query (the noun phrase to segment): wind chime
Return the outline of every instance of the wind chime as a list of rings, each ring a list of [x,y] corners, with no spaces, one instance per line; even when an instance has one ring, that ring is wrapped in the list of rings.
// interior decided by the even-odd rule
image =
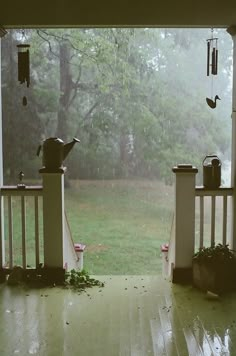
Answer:
[[[214,38],[213,35],[213,28],[212,30],[212,35],[210,39],[207,39],[207,74],[208,78],[211,74],[211,98],[206,98],[206,101],[209,106],[213,109],[216,107],[216,103],[217,99],[220,100],[219,96],[215,95],[214,101],[213,98],[213,76],[216,76],[218,73],[218,38]]]
[[[28,44],[19,44],[18,46],[17,44],[18,52],[18,82],[19,80],[20,84],[24,84],[26,81],[27,87],[29,87],[30,81],[30,68],[29,49],[30,45]],[[27,99],[25,95],[22,100],[22,103],[25,107],[27,104]],[[25,37],[24,30],[22,33],[22,37],[24,38]]]

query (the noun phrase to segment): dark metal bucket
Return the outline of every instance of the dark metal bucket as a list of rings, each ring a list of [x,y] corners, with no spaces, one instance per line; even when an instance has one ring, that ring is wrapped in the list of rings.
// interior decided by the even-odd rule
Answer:
[[[221,162],[217,155],[208,155],[204,158],[203,163],[203,184],[204,188],[212,189],[216,189],[220,187],[221,183]]]

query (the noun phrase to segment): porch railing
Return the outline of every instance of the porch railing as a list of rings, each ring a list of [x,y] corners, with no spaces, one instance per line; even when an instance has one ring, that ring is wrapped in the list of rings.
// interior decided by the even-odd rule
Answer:
[[[231,212],[230,200],[234,193],[233,188],[228,188],[208,189],[195,186],[195,177],[198,170],[190,165],[180,165],[172,169],[175,174],[175,218],[172,237],[169,248],[173,252],[168,255],[169,263],[174,268],[168,269],[172,271],[172,280],[176,282],[190,279],[192,275],[192,259],[194,254],[199,248],[212,246],[218,243],[229,244],[231,248],[231,224],[230,218]]]
[[[18,262],[25,270],[28,267],[38,267],[41,262],[40,257],[40,230],[42,230],[42,219],[40,219],[40,211],[39,204],[42,204],[42,198],[43,190],[42,186],[27,186],[23,189],[20,189],[15,186],[4,186],[0,189],[1,201],[1,221],[0,254],[0,266],[6,268],[12,269],[16,263],[16,258]],[[34,252],[30,251],[30,255],[34,254],[34,258],[30,257],[30,264],[28,260],[29,254],[27,246],[28,238],[34,245]],[[28,229],[28,225],[32,225],[29,233]],[[27,223],[27,215],[31,221]],[[34,259],[35,266],[32,265]]]
[[[21,267],[33,276],[40,268],[40,275],[49,282],[58,283],[64,282],[65,274],[66,269],[83,269],[83,255],[84,245],[78,251],[78,245],[76,250],[65,214],[64,203],[64,169],[57,172],[42,172],[42,186],[4,186],[0,188],[0,282],[4,281],[7,274],[17,265]]]
[[[195,248],[199,249],[205,246],[205,247],[212,246],[217,243],[221,243],[225,245],[230,243],[229,233],[230,205],[230,198],[233,194],[233,188],[220,188],[213,190],[209,190],[202,187],[195,187],[196,203],[196,208],[199,212],[199,218],[198,220],[196,214],[195,235]],[[199,240],[197,245],[197,232],[199,232]],[[205,227],[208,227],[208,231],[205,233]],[[199,222],[199,226],[197,226],[197,219]]]

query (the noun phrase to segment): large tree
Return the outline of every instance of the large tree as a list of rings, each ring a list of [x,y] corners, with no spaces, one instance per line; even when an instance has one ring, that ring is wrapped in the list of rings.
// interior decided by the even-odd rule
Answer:
[[[22,110],[22,106],[16,107],[15,102],[21,102],[22,94],[16,86],[16,73],[11,69],[13,61],[16,69],[15,58],[11,58],[15,50],[9,47],[10,36],[3,40],[4,63],[3,68],[4,129],[5,147],[11,142],[13,133],[12,127],[19,125],[15,115],[10,110],[15,110],[23,116],[20,122],[24,129],[24,136],[34,124],[34,136],[26,142],[18,141],[16,155],[9,148],[5,148],[7,170],[18,170],[20,158],[25,162],[28,152],[32,154],[37,136],[39,142],[49,136],[58,136],[66,141],[77,135],[81,140],[81,145],[69,157],[67,164],[72,176],[87,178],[103,178],[135,176],[146,176],[160,178],[170,182],[172,165],[181,162],[190,162],[199,166],[205,154],[215,152],[224,157],[229,157],[230,111],[231,40],[223,30],[218,30],[220,59],[219,74],[214,80],[214,93],[210,93],[211,84],[206,76],[206,39],[210,34],[208,30],[176,29],[130,29],[120,28],[86,29],[44,29],[28,31],[27,35],[31,45],[31,65],[32,85],[29,92],[31,104],[27,108],[28,114]],[[215,93],[219,94],[222,100],[214,111],[206,106],[205,98]],[[19,37],[14,33],[10,37],[16,42]],[[6,154],[11,151],[13,155],[19,159],[14,159]],[[11,98],[6,94],[12,92]]]

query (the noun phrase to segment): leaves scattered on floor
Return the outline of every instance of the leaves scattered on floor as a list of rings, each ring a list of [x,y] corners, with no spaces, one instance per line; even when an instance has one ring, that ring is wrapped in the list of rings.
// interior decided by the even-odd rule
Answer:
[[[84,289],[86,288],[90,288],[94,286],[103,287],[104,287],[104,282],[102,282],[94,278],[91,278],[86,270],[77,271],[73,269],[72,270],[66,273],[66,277],[65,284],[68,286],[70,286],[77,290],[82,291],[86,290]]]

